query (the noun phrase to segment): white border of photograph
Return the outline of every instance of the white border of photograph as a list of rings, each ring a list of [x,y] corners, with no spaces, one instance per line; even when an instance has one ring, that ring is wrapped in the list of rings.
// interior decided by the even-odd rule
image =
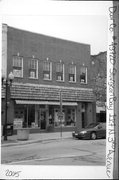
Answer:
[[[24,16],[31,15],[82,15],[102,15],[107,16],[108,20],[108,28],[110,27],[110,23],[112,23],[112,20],[110,20],[110,16],[109,7],[113,7],[113,3],[110,1],[79,1],[81,2],[75,1],[50,1],[46,0],[42,1],[33,0],[27,1],[29,0],[5,0],[0,2],[1,3],[0,12],[1,17],[0,20],[0,31],[2,31],[2,20],[3,16],[8,16],[12,15],[15,16],[20,15]],[[18,172],[19,170],[19,175],[18,179],[112,179],[113,177],[113,167],[114,153],[112,153],[110,157],[110,163],[111,163],[109,171],[110,171],[109,176],[107,175],[107,165],[108,163],[106,159],[106,162],[106,166],[30,166],[21,166],[13,165],[15,166],[9,165],[0,165],[0,173],[1,171],[0,178],[3,179],[17,179],[14,177],[7,177],[6,175],[6,171],[8,170]],[[107,109],[107,129],[106,152],[106,158],[109,152],[109,150],[112,150],[112,144],[113,143],[109,142],[109,137],[111,142],[114,137],[114,133],[109,136],[110,129],[109,131],[109,113],[114,116],[114,106],[111,111]],[[107,74],[107,81],[111,81],[109,79],[109,70],[110,68],[112,72],[113,65],[110,63],[107,64],[108,71]],[[108,29],[108,43],[107,50],[112,40],[112,35]],[[109,92],[109,88],[107,91],[107,105],[109,109],[109,99],[110,95]],[[0,57],[2,57],[2,48],[1,43],[0,44]],[[110,52],[108,50],[107,59],[108,57],[107,62],[110,62],[109,55]],[[0,35],[0,42],[1,42],[1,33]],[[28,6],[30,8],[25,8]],[[112,127],[112,131],[113,129],[115,127]],[[0,128],[1,130],[1,126],[0,124]],[[114,105],[113,103],[112,106]]]

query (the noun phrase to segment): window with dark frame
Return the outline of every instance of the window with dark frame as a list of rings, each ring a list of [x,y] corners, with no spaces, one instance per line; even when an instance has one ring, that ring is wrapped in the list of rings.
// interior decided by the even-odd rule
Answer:
[[[69,66],[69,82],[76,82],[76,66],[72,64],[70,65]]]
[[[38,78],[38,61],[35,59],[33,59],[29,61],[29,77],[32,78]]]
[[[66,122],[66,126],[75,126],[76,120],[76,110],[73,108],[68,108],[67,111],[67,117]]]
[[[51,80],[52,78],[51,74],[52,76],[52,63],[47,61],[46,60],[43,64],[43,79],[46,80]]]
[[[13,58],[13,71],[14,77],[23,77],[23,57],[15,56]]]
[[[86,84],[87,82],[87,68],[85,67],[81,67],[80,70],[80,83],[82,83]]]
[[[57,63],[56,66],[56,80],[59,81],[64,81],[64,64],[62,63]]]

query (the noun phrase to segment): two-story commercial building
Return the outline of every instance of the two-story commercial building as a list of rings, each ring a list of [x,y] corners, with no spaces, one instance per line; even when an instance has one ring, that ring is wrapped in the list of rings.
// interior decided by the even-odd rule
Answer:
[[[54,131],[58,131],[62,125],[62,130],[67,131],[72,130],[75,128],[79,129],[83,128],[88,124],[96,121],[96,111],[95,98],[90,83],[90,45],[70,41],[39,34],[18,29],[9,26],[3,23],[2,36],[2,73],[6,78],[11,71],[14,75],[14,80],[10,89],[10,101],[8,105],[7,112],[7,121],[14,123],[21,121],[23,127],[31,127],[35,132],[39,132],[42,130],[49,130],[50,128]],[[5,98],[5,86],[2,90],[2,123],[4,126],[5,110],[4,106]],[[59,112],[62,111],[62,114]]]

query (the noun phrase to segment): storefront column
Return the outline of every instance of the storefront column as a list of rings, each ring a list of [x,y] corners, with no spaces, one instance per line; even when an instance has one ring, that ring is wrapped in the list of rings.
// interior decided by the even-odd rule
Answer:
[[[87,121],[87,125],[93,122],[92,109],[92,103],[87,103],[87,108],[86,115]]]
[[[93,118],[93,122],[96,122],[96,102],[93,102],[92,105],[92,112]]]
[[[29,106],[27,104],[27,128],[28,126],[28,122],[29,114],[28,110],[29,112]]]
[[[49,105],[45,105],[46,117],[46,130],[49,125]]]
[[[78,103],[78,105],[76,109],[76,131],[78,131],[82,128],[81,115],[81,103]]]
[[[96,115],[95,111],[96,112],[95,110],[96,108],[94,104],[96,103],[92,104],[94,103],[87,103],[87,110],[86,114],[87,118],[87,125],[91,123],[96,121],[96,117],[95,119]]]
[[[35,126],[38,126],[38,105],[35,105]]]

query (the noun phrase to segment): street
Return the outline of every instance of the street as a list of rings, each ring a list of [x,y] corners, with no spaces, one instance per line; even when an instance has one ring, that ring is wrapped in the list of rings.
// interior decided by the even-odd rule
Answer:
[[[6,164],[27,165],[94,165],[105,165],[105,154],[106,148],[105,139],[95,140],[96,141],[90,140],[79,140],[70,138],[70,139],[49,140],[37,143],[30,144],[24,145],[11,146],[7,147],[2,147],[1,150],[1,158],[2,164]]]

